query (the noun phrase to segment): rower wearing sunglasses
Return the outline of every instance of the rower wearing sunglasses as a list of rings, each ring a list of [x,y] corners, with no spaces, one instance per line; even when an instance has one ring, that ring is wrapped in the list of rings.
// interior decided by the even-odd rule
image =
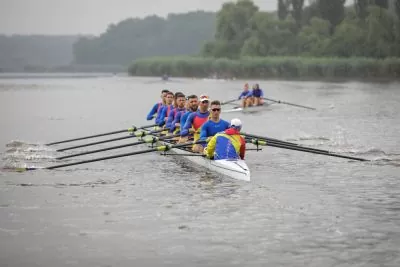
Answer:
[[[210,113],[208,109],[209,107],[209,97],[205,95],[201,95],[199,99],[199,106],[197,111],[190,114],[187,119],[181,131],[181,137],[180,142],[182,142],[188,138],[189,134],[193,134],[193,141],[195,142],[199,140],[200,136],[200,130],[203,124],[209,119]],[[199,144],[195,144],[192,148],[193,152],[197,152],[199,153],[203,151],[203,146]]]
[[[200,133],[200,140],[202,140],[206,141],[209,137],[211,137],[220,132],[222,132],[229,128],[230,125],[229,122],[224,120],[220,118],[221,110],[221,105],[220,101],[216,100],[215,100],[211,102],[210,107],[211,114],[209,120],[202,125]],[[207,143],[204,143],[203,147],[205,147]]]

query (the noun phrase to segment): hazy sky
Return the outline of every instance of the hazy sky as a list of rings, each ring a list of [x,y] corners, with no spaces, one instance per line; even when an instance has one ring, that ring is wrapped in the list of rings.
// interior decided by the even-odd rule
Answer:
[[[124,19],[132,17],[143,17],[153,14],[164,16],[169,13],[180,13],[197,10],[217,11],[226,0],[0,0],[0,34],[81,34],[93,34],[97,35],[105,31],[107,27],[110,23],[116,23]],[[253,2],[263,10],[276,10],[277,4],[277,0],[253,0]]]

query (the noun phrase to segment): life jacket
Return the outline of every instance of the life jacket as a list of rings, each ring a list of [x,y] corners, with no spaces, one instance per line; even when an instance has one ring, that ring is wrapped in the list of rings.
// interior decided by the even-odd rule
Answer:
[[[262,93],[261,89],[253,89],[252,93],[253,95],[253,97],[257,97],[257,98],[261,97],[261,91]]]

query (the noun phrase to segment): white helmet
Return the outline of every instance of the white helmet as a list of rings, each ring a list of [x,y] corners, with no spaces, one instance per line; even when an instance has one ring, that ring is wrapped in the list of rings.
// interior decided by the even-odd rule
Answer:
[[[241,129],[242,127],[242,122],[239,120],[241,119],[235,118],[231,120],[230,127],[235,127],[233,128]]]

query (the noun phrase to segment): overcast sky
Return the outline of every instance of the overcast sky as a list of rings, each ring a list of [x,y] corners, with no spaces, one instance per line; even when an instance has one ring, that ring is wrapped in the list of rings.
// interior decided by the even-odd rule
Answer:
[[[110,23],[116,23],[127,18],[134,17],[143,17],[153,14],[164,16],[169,13],[181,13],[198,10],[217,11],[226,0],[0,0],[0,34],[92,34],[97,35],[105,31],[107,27]],[[254,0],[253,2],[263,10],[276,10],[277,4],[277,0]]]

